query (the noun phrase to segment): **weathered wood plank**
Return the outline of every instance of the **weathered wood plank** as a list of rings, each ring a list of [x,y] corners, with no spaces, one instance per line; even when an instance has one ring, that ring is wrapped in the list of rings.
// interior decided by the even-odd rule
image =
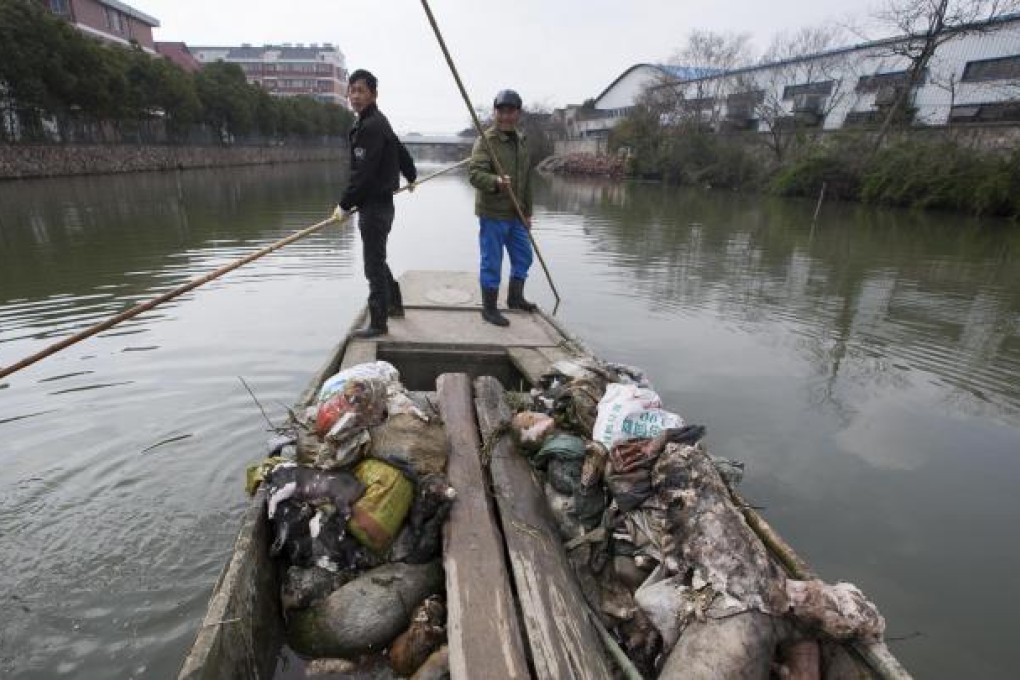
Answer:
[[[537,349],[545,358],[549,362],[550,366],[556,362],[561,360],[572,359],[575,355],[563,348],[558,346],[551,347],[542,347]]]
[[[265,516],[266,502],[264,488],[249,503],[231,554],[214,587],[206,614],[179,672],[179,680],[196,680],[210,678],[271,678],[284,637],[284,626],[279,606],[277,565],[268,555],[270,528]],[[346,336],[335,348],[326,362],[316,373],[299,397],[295,407],[299,410],[313,401],[323,381],[337,369],[347,342]]]
[[[510,437],[502,437],[492,450],[490,468],[505,539],[508,549],[535,670],[538,678],[563,679],[600,679],[612,677],[605,651],[587,614],[588,608],[577,586],[565,552],[554,529],[541,488],[528,462],[517,453]],[[475,380],[475,405],[483,437],[488,438],[512,417],[502,387],[494,378],[486,376]]]
[[[482,345],[495,346],[548,346],[556,344],[562,338],[536,314],[514,314],[510,327],[498,327],[486,322],[476,309],[426,308],[407,308],[405,318],[396,320],[389,324],[389,331],[384,340],[388,343],[420,343],[447,344],[470,347]]]
[[[502,540],[486,493],[487,485],[479,457],[480,441],[474,416],[470,380],[466,374],[442,374],[437,381],[440,410],[450,444],[450,454],[447,466],[448,479],[458,494],[444,530],[444,567],[446,571],[450,673],[453,680],[472,678],[530,678],[525,651],[504,558]]]
[[[533,385],[537,384],[542,375],[548,372],[551,368],[551,362],[541,353],[537,349],[524,347],[508,347],[507,352],[511,361],[521,374]]]
[[[351,340],[348,344],[340,366],[343,369],[362,363],[372,362],[376,360],[377,350],[377,343],[367,340]]]
[[[265,492],[260,491],[248,508],[230,558],[214,589],[207,612],[191,649],[180,670],[179,680],[263,678],[271,677],[277,654],[284,638],[283,623],[279,607],[277,567],[268,554],[268,523],[265,518]]]

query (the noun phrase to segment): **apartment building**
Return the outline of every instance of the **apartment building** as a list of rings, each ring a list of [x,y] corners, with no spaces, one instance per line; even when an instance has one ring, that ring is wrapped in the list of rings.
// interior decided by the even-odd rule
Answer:
[[[189,46],[190,51],[199,63],[206,64],[218,61],[238,64],[244,72],[249,83],[259,85],[271,94],[278,96],[290,96],[305,95],[347,107],[347,72],[344,54],[331,43],[306,45],[285,43],[281,45],[264,45],[260,47],[244,44],[235,47],[213,46]]]
[[[152,29],[160,26],[159,20],[116,0],[38,0],[54,14],[69,22],[82,32],[104,41],[125,46],[136,44],[148,53],[155,54],[155,46]]]

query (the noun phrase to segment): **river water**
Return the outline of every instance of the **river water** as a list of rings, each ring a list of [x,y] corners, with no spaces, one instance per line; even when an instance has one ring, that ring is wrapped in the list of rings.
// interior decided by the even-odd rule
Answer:
[[[536,193],[536,235],[564,298],[558,317],[605,358],[645,367],[669,408],[708,428],[712,452],[747,462],[744,493],[826,579],[854,581],[879,605],[887,619],[892,649],[918,677],[1014,677],[1020,656],[1015,640],[1020,546],[1015,538],[1020,499],[1020,229],[1004,224],[828,203],[812,228],[814,204],[630,183],[554,179],[541,182]],[[173,677],[192,640],[244,509],[243,469],[264,454],[265,422],[239,379],[244,377],[272,418],[279,420],[363,304],[366,293],[357,232],[333,227],[0,382],[0,676],[15,678]],[[328,163],[265,167],[0,183],[0,364],[5,364],[325,217],[344,177]],[[477,253],[471,189],[462,175],[449,175],[399,198],[390,249],[392,269],[474,269]],[[536,263],[527,292],[548,309],[552,298]]]

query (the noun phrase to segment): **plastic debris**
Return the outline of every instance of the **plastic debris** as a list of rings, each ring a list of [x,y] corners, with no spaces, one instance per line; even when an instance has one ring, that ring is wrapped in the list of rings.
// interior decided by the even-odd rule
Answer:
[[[390,363],[383,361],[376,361],[359,364],[340,371],[336,374],[325,380],[318,394],[317,403],[323,403],[336,394],[343,392],[348,381],[353,380],[376,380],[386,383],[394,383],[400,380],[399,371]]]
[[[525,411],[516,414],[512,420],[511,426],[517,441],[523,448],[531,450],[540,448],[547,437],[554,430],[556,423],[550,416],[540,413]]]
[[[351,518],[348,523],[348,530],[363,544],[378,554],[384,554],[398,534],[411,505],[414,494],[413,484],[396,468],[376,460],[366,460],[355,466],[354,475],[365,485],[364,495],[353,505]]]

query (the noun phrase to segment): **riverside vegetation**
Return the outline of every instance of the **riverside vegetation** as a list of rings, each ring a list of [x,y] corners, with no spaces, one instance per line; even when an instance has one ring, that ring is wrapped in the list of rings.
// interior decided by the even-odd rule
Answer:
[[[657,116],[640,108],[613,130],[609,147],[615,154],[625,149],[629,152],[629,175],[657,179],[676,184],[763,191],[784,196],[818,197],[824,183],[828,197],[885,206],[953,210],[980,216],[997,216],[1020,220],[1020,149],[992,152],[943,135],[937,139],[904,130],[890,136],[876,149],[874,131],[845,131],[822,135],[796,131],[784,154],[773,153],[764,146],[759,133],[720,134],[688,122],[662,126]]]

